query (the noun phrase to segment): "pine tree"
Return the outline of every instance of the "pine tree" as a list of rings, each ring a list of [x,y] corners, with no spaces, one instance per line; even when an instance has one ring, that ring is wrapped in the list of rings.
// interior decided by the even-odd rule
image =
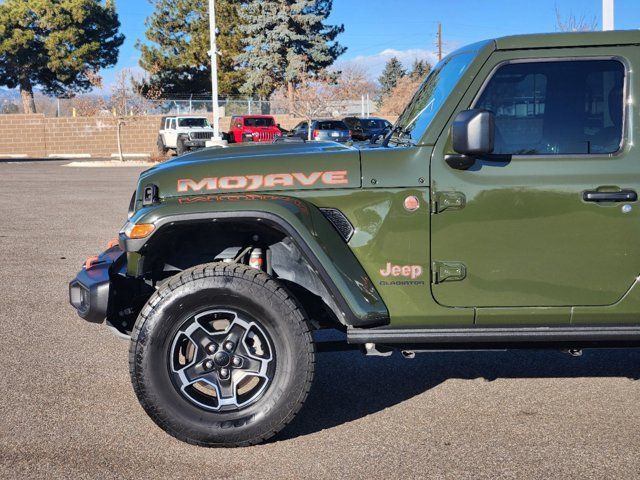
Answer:
[[[0,3],[0,85],[20,89],[24,113],[36,113],[33,91],[37,86],[46,94],[61,96],[89,90],[100,83],[99,70],[116,64],[119,49],[125,38],[118,33],[120,25],[113,0],[107,0],[104,5],[101,0],[6,0]]]
[[[407,75],[406,71],[399,59],[397,57],[393,57],[388,60],[382,73],[378,80],[380,85],[378,100],[379,107],[383,103],[385,98],[389,95],[396,86],[399,80]]]
[[[210,44],[208,0],[153,0],[156,9],[146,22],[147,27],[146,36],[149,43],[138,42],[138,47],[141,51],[140,66],[149,73],[150,77],[142,86],[143,93],[160,92],[164,95],[179,94],[200,94],[211,93],[211,61],[209,56]],[[217,47],[220,54],[218,58],[218,71],[219,91],[221,95],[236,95],[244,81],[244,72],[237,68],[235,58],[243,48],[241,33],[238,28],[240,20],[238,13],[238,2],[231,0],[216,0]]]
[[[268,97],[279,87],[286,86],[290,101],[292,101],[294,89],[302,78],[317,75],[332,64],[346,49],[336,41],[337,36],[344,31],[344,25],[328,25],[324,23],[331,13],[333,0],[247,0],[239,10],[244,24],[240,27],[245,37],[245,51],[236,58],[247,68],[246,83],[242,89],[244,93],[261,97]]]
[[[419,80],[423,80],[427,76],[431,69],[431,65],[425,60],[416,59],[413,64],[409,75],[412,79]]]

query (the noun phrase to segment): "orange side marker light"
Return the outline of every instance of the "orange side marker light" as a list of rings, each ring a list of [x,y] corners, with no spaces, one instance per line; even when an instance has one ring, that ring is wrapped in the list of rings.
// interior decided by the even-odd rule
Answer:
[[[99,259],[99,257],[97,256],[92,256],[88,258],[85,263],[85,269],[90,269]]]
[[[136,224],[129,231],[127,236],[131,239],[140,239],[145,238],[151,234],[155,230],[155,226],[152,224]]]

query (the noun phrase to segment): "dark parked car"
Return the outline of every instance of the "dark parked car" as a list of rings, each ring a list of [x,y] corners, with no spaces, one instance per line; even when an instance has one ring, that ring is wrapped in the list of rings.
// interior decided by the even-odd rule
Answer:
[[[346,142],[351,140],[351,132],[348,127],[343,121],[337,120],[315,120],[311,122],[311,135],[309,138],[309,123],[305,121],[298,124],[291,132],[291,136],[299,137],[305,140],[309,139],[316,141],[325,141]]]
[[[381,118],[370,118],[348,117],[343,120],[352,132],[352,139],[358,141],[363,141],[377,139],[378,137],[386,135],[392,126],[390,122]]]

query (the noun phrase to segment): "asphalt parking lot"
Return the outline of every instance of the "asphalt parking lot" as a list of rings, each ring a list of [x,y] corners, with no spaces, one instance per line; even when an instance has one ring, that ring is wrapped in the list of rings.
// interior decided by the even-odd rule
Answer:
[[[366,358],[356,352],[320,354],[316,380],[309,399],[296,420],[270,443],[245,449],[209,450],[180,443],[156,427],[139,406],[128,380],[127,342],[113,336],[105,327],[82,322],[68,304],[67,284],[86,257],[99,252],[124,222],[127,206],[140,168],[67,168],[60,162],[0,163],[0,359],[0,478],[446,478],[639,478],[640,468],[640,350],[586,351],[581,359],[556,352],[452,353],[422,354],[411,360]]]

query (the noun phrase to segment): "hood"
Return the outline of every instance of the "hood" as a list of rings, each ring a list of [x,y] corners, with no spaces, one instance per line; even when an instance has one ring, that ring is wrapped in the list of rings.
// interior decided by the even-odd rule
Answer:
[[[239,144],[224,148],[209,148],[175,158],[143,172],[140,177],[137,198],[141,198],[144,187],[152,184],[157,186],[159,199],[180,196],[225,193],[343,188],[359,188],[361,184],[360,153],[357,149],[330,142],[311,142],[307,143]]]

